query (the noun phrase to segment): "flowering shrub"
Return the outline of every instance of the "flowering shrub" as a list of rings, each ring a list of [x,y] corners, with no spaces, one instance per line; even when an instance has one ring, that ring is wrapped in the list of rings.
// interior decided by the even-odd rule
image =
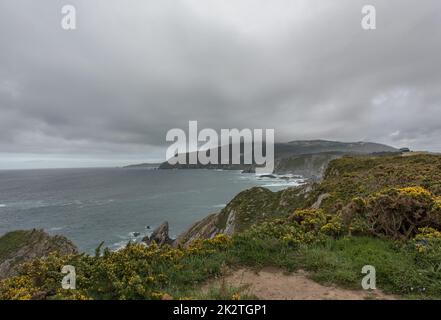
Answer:
[[[260,240],[269,241],[269,240],[274,241],[274,240],[281,241],[292,246],[297,246],[301,244],[307,244],[322,241],[319,238],[317,233],[312,231],[308,232],[303,229],[297,222],[292,222],[282,219],[277,219],[266,222],[251,227],[248,231],[244,232],[243,237],[252,241]]]
[[[311,230],[319,231],[321,227],[322,227],[327,223],[327,219],[325,214],[323,210],[319,209],[307,209],[303,210],[297,210],[292,214],[290,218],[295,221],[299,223],[304,230],[312,231]]]
[[[3,300],[27,300],[31,299],[33,295],[37,293],[38,289],[34,286],[32,281],[30,277],[24,276],[18,276],[13,278],[9,278],[2,281],[2,285],[0,288],[0,298]]]
[[[75,299],[79,300],[92,299],[160,299],[169,294],[163,290],[170,285],[170,278],[182,272],[187,272],[184,260],[196,256],[206,256],[227,249],[232,243],[232,239],[224,235],[218,235],[212,239],[200,240],[195,242],[189,249],[173,248],[169,246],[159,246],[154,243],[149,246],[142,244],[128,244],[124,249],[113,252],[106,249],[102,254],[98,252],[96,256],[80,255],[67,256],[51,255],[45,259],[37,259],[23,265],[18,276],[4,280],[0,282],[0,299]],[[63,275],[60,271],[64,265],[73,265],[76,269],[76,276],[77,290],[61,290],[61,282]]]
[[[334,215],[329,219],[327,223],[323,225],[320,229],[320,231],[327,235],[330,235],[335,236],[339,235],[343,232],[343,228],[342,224],[341,215]]]
[[[224,234],[217,234],[214,238],[210,239],[198,239],[192,242],[187,249],[187,254],[209,254],[217,251],[218,250],[224,250],[232,245],[232,239]]]
[[[341,262],[341,257],[346,256],[343,267],[350,268],[351,274],[360,275],[359,263],[378,257],[379,276],[398,292],[406,292],[402,287],[402,270],[414,268],[412,281],[433,293],[439,292],[441,280],[441,241],[440,216],[441,200],[422,187],[390,188],[366,197],[354,198],[348,207],[332,213],[325,209],[311,209],[297,210],[288,217],[270,220],[253,226],[247,230],[231,237],[221,234],[211,239],[196,240],[187,248],[173,248],[167,245],[128,244],[125,248],[115,252],[106,249],[102,252],[98,248],[95,256],[80,254],[62,256],[54,254],[44,259],[37,259],[22,265],[17,276],[0,281],[0,299],[73,299],[77,300],[96,299],[191,299],[194,295],[193,288],[211,277],[221,274],[224,266],[256,266],[273,265],[295,269],[302,260],[300,255],[311,255],[302,262],[332,280],[345,274],[328,262],[334,259],[336,265]],[[344,235],[348,232],[360,231],[395,237],[408,237],[407,246],[388,245],[392,240],[350,237],[334,241],[333,237]],[[76,269],[77,290],[61,290],[62,267],[66,265],[73,265]],[[218,297],[232,299],[243,299],[239,292],[228,292]],[[393,263],[384,256],[376,254],[383,251],[395,257]],[[406,259],[407,265],[402,268],[395,261]]]
[[[438,273],[441,279],[441,231],[431,228],[420,228],[419,232],[411,242],[416,251],[417,255],[417,259],[419,263],[428,266],[430,270]]]
[[[349,226],[349,230],[355,230],[378,235],[385,235],[394,238],[409,238],[417,232],[418,228],[425,227],[430,227],[437,228],[441,227],[441,208],[439,198],[434,196],[431,192],[421,187],[406,187],[404,188],[390,188],[373,194],[365,198],[354,198],[352,202],[346,207],[343,213],[343,219]]]
[[[273,239],[280,240],[292,246],[296,246],[323,242],[327,236],[334,236],[340,234],[342,227],[341,220],[339,215],[329,215],[319,209],[315,210],[309,209],[307,210],[297,210],[287,219],[276,219],[259,224],[252,227],[244,233],[252,239]]]
[[[328,214],[322,209],[306,209],[304,210],[297,210],[291,215],[290,219],[298,222],[304,231],[314,231],[317,233],[322,233],[326,235],[335,236],[339,235],[342,231],[342,220],[340,214]]]

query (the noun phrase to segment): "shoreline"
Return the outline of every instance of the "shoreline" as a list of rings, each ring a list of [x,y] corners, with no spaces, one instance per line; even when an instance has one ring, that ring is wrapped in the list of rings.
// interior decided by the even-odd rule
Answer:
[[[149,170],[135,171],[117,168],[107,168],[103,169],[45,170],[35,172],[28,179],[28,171],[10,172],[2,178],[9,179],[18,191],[21,185],[29,183],[31,192],[21,196],[19,192],[4,193],[1,201],[0,214],[11,218],[1,227],[1,234],[16,230],[43,229],[51,235],[64,235],[75,241],[84,253],[92,254],[102,240],[112,250],[120,249],[130,241],[139,242],[144,237],[150,235],[152,231],[164,221],[170,221],[171,233],[175,239],[193,224],[211,213],[220,211],[239,193],[255,186],[263,186],[275,191],[297,185],[302,181],[295,179],[276,179],[259,177],[254,174],[243,174],[239,171],[195,170],[188,170],[171,171],[167,170],[153,171]],[[121,177],[131,178],[121,186],[126,190],[133,190],[127,198],[112,194],[103,193],[107,187],[95,179],[96,177],[118,183]],[[94,225],[80,230],[83,221],[114,219],[114,227],[103,229],[107,223]],[[89,177],[93,177],[93,192],[97,195],[77,194],[76,190],[89,181]],[[38,190],[38,185],[33,182],[36,178],[47,180],[48,190],[45,194],[33,194],[32,189]],[[66,181],[73,180],[72,188],[50,188],[54,181]],[[14,223],[16,219],[26,219],[30,217],[29,223]],[[170,189],[175,178],[184,181]],[[160,191],[151,181],[161,180]],[[139,192],[145,185],[154,192]],[[194,188],[185,188],[185,181],[194,184]],[[58,190],[62,192],[63,198],[57,197]],[[155,208],[163,208],[157,215]],[[32,217],[39,217],[34,225]],[[67,221],[56,218],[66,216]],[[38,200],[44,195],[47,201]],[[188,201],[195,196],[196,201]],[[151,226],[151,231],[144,227]],[[93,232],[98,228],[98,234]]]

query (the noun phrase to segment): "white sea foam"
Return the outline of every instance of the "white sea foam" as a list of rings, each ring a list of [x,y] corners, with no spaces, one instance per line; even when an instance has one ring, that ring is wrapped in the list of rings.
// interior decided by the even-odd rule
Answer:
[[[284,175],[282,176],[278,176],[274,178],[269,177],[259,178],[260,181],[264,182],[263,187],[294,187],[302,185],[306,182],[305,181],[304,179],[299,178],[299,176],[291,175]]]
[[[0,204],[0,208],[3,208],[7,206],[4,204]]]
[[[227,205],[225,204],[217,204],[219,205],[214,205],[211,207],[216,208],[223,208]]]
[[[57,231],[61,230],[65,228],[66,227],[63,226],[59,227],[53,227],[48,230],[50,231]]]
[[[114,243],[111,248],[114,251],[118,251],[125,248],[128,242],[128,240],[126,241],[122,241]]]
[[[304,183],[300,183],[295,181],[288,181],[284,182],[275,182],[261,185],[263,186],[261,187],[293,187],[302,185]]]
[[[116,251],[120,250],[126,247],[129,242],[134,242],[143,244],[145,243],[140,240],[142,239],[146,236],[150,236],[151,232],[140,232],[134,231],[124,235],[117,235],[117,237],[122,241],[118,241],[112,244],[110,248],[111,250]],[[134,234],[139,233],[139,235],[134,236],[136,235]]]
[[[25,201],[16,202],[12,202],[8,204],[8,207],[10,207],[14,209],[25,210],[37,208],[47,207],[49,205],[42,200],[23,200]]]

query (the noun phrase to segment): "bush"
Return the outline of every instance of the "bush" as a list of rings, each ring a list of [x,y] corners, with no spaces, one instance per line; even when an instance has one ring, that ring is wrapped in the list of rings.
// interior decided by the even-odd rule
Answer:
[[[371,195],[365,198],[354,198],[352,202],[343,210],[343,219],[350,229],[355,231],[369,233],[378,236],[385,235],[395,239],[408,239],[415,235],[419,228],[426,227],[441,228],[441,220],[440,199],[427,190],[421,187],[407,187],[405,188],[390,188]]]
[[[428,268],[441,276],[441,232],[435,229],[431,228],[420,228],[419,232],[416,236],[412,241],[412,244],[416,251],[417,262],[424,267]]]
[[[297,210],[287,218],[283,219],[276,219],[253,226],[247,231],[243,233],[252,239],[260,239],[265,240],[272,239],[276,239],[294,247],[306,244],[319,243],[325,241],[328,236],[335,236],[341,234],[342,228],[340,215],[335,215],[326,214],[322,209],[306,209],[304,210]]]
[[[0,281],[0,299],[160,299],[168,293],[166,289],[173,290],[177,287],[190,287],[193,281],[205,279],[219,271],[221,262],[215,259],[210,259],[211,256],[219,255],[231,245],[232,241],[228,236],[219,235],[212,239],[198,241],[188,249],[172,248],[168,245],[160,246],[153,244],[148,247],[142,244],[128,244],[124,249],[113,252],[106,249],[102,254],[98,251],[95,256],[79,255],[61,256],[57,254],[53,254],[46,258],[36,259],[21,266],[18,276]],[[64,265],[73,265],[76,269],[76,276],[77,290],[61,290],[61,282],[63,275],[60,271]]]

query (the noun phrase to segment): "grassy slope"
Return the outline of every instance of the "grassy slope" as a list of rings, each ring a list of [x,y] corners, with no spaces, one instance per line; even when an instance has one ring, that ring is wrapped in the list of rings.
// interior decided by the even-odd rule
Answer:
[[[6,234],[0,238],[0,263],[11,257],[11,255],[18,251],[22,247],[29,244],[30,236],[33,231],[15,231]]]
[[[313,203],[318,195],[324,193],[332,194],[324,203],[325,211],[312,211],[315,215],[306,223],[298,223],[291,217],[260,224],[230,238],[221,236],[211,240],[200,240],[188,249],[174,249],[167,247],[145,247],[138,245],[132,245],[118,252],[106,252],[103,256],[92,257],[80,255],[52,257],[44,261],[36,261],[22,272],[21,276],[0,283],[0,299],[30,298],[36,291],[57,292],[47,297],[53,299],[78,298],[157,299],[167,294],[177,298],[238,298],[238,291],[232,288],[203,295],[198,288],[209,279],[222,274],[225,268],[244,266],[258,269],[264,266],[276,266],[291,271],[301,268],[310,271],[314,280],[327,284],[335,284],[349,288],[360,288],[362,266],[369,264],[375,266],[377,271],[377,287],[388,293],[398,294],[408,298],[441,299],[441,259],[441,246],[434,248],[435,255],[427,256],[416,250],[414,240],[397,242],[387,238],[367,236],[353,237],[342,234],[333,236],[323,231],[328,218],[355,196],[365,196],[388,187],[424,186],[436,195],[440,195],[440,178],[441,158],[437,156],[423,155],[412,157],[344,158],[332,162],[322,183],[310,196],[309,202]],[[59,289],[60,278],[59,269],[67,263],[77,267],[77,285],[80,290],[67,292]]]
[[[351,200],[354,196],[365,196],[388,187],[397,187],[420,186],[424,187],[436,195],[441,195],[441,156],[425,154],[421,155],[409,156],[406,157],[400,156],[367,157],[369,156],[351,157],[345,157],[332,162],[327,170],[323,181],[314,193],[314,196],[323,193],[330,193],[332,196],[325,200],[323,204],[326,208],[332,209],[340,204],[345,204]]]

